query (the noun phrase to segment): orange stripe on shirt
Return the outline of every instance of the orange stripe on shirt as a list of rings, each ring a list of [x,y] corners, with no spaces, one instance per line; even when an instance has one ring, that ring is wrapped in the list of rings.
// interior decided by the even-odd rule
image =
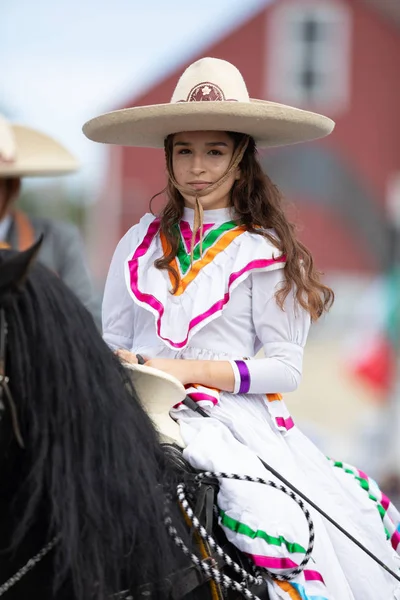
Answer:
[[[188,285],[195,279],[201,270],[210,263],[221,252],[225,250],[234,239],[246,231],[245,226],[240,226],[232,230],[228,231],[220,238],[216,244],[207,250],[202,258],[194,263],[187,274],[181,279],[177,290],[174,294],[178,296],[183,294]],[[167,255],[169,251],[169,245],[163,233],[161,231],[160,236],[164,254]],[[174,259],[170,264],[179,274],[179,271],[176,259]],[[173,284],[173,279],[170,273],[171,284]]]
[[[268,401],[270,402],[277,401],[281,401],[283,397],[282,394],[278,393],[271,393],[266,395]]]

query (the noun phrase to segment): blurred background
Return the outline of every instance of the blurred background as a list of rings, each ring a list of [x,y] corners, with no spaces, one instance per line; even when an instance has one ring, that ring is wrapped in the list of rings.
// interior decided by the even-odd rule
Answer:
[[[9,120],[39,128],[65,144],[81,161],[81,170],[76,175],[54,179],[25,179],[19,205],[30,214],[43,214],[75,223],[80,229],[99,299],[112,254],[120,237],[147,211],[150,197],[165,186],[162,151],[107,147],[89,142],[80,131],[84,122],[95,115],[121,107],[169,101],[179,75],[192,61],[206,55],[229,60],[242,71],[252,97],[281,102],[327,114],[338,123],[333,134],[320,142],[261,153],[263,167],[284,192],[291,217],[298,225],[300,238],[313,252],[315,261],[336,294],[336,302],[330,313],[312,328],[305,355],[304,378],[299,390],[286,398],[296,422],[329,456],[353,463],[373,475],[400,506],[400,381],[399,360],[400,316],[400,0],[204,0],[195,8],[192,2],[177,0],[94,0],[53,2],[49,0],[3,0],[0,5],[0,110]]]

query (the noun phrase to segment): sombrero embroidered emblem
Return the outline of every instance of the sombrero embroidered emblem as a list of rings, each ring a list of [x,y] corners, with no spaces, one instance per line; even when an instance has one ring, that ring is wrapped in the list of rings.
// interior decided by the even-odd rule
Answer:
[[[225,101],[225,96],[221,88],[218,86],[209,82],[202,82],[191,89],[189,93],[186,102],[212,101]]]

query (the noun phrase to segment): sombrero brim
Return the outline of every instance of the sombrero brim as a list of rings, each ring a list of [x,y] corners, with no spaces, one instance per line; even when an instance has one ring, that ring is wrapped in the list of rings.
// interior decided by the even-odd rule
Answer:
[[[208,130],[213,131],[231,131],[248,134],[253,137],[259,147],[269,147],[294,144],[318,139],[331,133],[335,124],[331,119],[319,114],[272,102],[252,99],[248,102],[221,101],[207,102],[186,102],[134,107],[111,112],[92,119],[83,126],[83,132],[92,141],[125,146],[148,147],[158,148],[163,146],[165,137],[171,134],[186,131]]]
[[[186,394],[184,386],[174,377],[157,369],[148,366],[123,362],[124,367],[126,368],[138,394],[147,411],[154,413],[168,413],[171,408],[185,398]]]
[[[17,150],[16,160],[8,162],[0,162],[0,177],[4,177],[51,176],[67,174],[76,171],[80,165],[73,155],[57,141],[50,137],[34,129],[25,126],[12,124],[12,129]]]
[[[179,425],[169,416],[170,409],[176,404],[184,400],[186,393],[184,386],[174,377],[159,370],[147,366],[123,362],[140,400],[143,406],[161,435],[170,439],[182,446],[184,445],[180,435]]]

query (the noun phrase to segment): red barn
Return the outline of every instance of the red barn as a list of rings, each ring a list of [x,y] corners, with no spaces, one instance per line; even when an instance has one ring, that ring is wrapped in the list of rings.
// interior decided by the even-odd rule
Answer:
[[[338,123],[332,136],[318,142],[268,151],[262,155],[263,166],[295,208],[294,217],[301,225],[300,237],[314,252],[317,265],[325,271],[372,274],[385,267],[388,252],[387,235],[387,208],[389,196],[395,198],[400,192],[400,2],[396,0],[277,0],[267,4],[263,10],[202,52],[201,56],[211,56],[228,60],[237,66],[244,76],[252,97],[287,103],[326,114]],[[97,240],[94,268],[100,280],[104,279],[112,253],[120,237],[147,211],[150,198],[163,189],[165,182],[163,152],[158,150],[110,147],[106,181],[101,200],[97,206],[95,228]],[[132,98],[122,106],[145,105],[169,101],[178,78],[186,66],[201,57],[195,55],[146,92],[138,96],[132,90]],[[154,209],[159,209],[161,199],[154,200]]]

